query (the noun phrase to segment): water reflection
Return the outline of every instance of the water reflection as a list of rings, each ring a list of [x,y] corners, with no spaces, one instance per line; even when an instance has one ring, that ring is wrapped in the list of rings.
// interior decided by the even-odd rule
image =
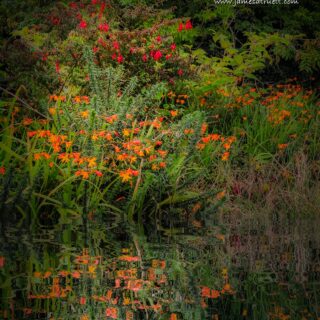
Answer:
[[[144,225],[131,224],[118,214],[93,212],[84,217],[61,212],[44,213],[37,217],[8,217],[2,222],[0,267],[1,277],[1,319],[196,319],[317,319],[319,315],[319,265],[320,239],[315,218],[305,218],[298,221],[273,215],[260,217],[236,216],[232,213],[215,214],[208,217],[194,214],[163,217],[157,221],[145,221]]]

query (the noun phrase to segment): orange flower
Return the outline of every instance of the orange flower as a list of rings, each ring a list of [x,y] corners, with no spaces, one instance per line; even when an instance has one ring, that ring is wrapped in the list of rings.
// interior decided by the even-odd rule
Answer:
[[[36,160],[36,161],[41,159],[42,158],[49,159],[50,157],[50,155],[49,154],[45,152],[40,152],[42,153],[35,153],[34,156],[34,160]]]
[[[283,150],[287,148],[288,144],[278,144],[278,148],[279,150]]]
[[[62,163],[68,163],[70,160],[70,155],[66,153],[62,153],[58,155],[58,159],[61,160]]]
[[[80,96],[76,96],[74,99],[75,104],[76,103],[80,103],[81,101],[81,97]]]
[[[228,283],[226,283],[221,291],[221,293],[224,293],[222,294],[226,293],[233,294],[234,292],[232,289],[230,284]]]
[[[27,126],[31,124],[32,124],[33,120],[30,118],[24,118],[22,122],[23,125]]]
[[[72,141],[66,141],[65,144],[66,148],[67,148],[71,147],[72,143]]]
[[[151,168],[154,172],[155,171],[159,170],[159,168],[157,164],[152,164]]]
[[[91,103],[90,102],[90,98],[87,96],[82,96],[82,101],[87,104]]]
[[[218,141],[220,139],[220,135],[218,134],[211,134],[210,137],[212,141]]]
[[[97,165],[96,162],[96,157],[90,157],[92,158],[87,158],[86,160],[88,164],[88,167],[91,168],[96,166]]]
[[[89,177],[89,172],[84,170],[79,170],[75,172],[75,173],[76,176],[80,176],[84,179],[88,179]]]
[[[60,275],[58,276],[66,277],[71,273],[65,270],[61,270],[58,274]]]
[[[119,172],[119,175],[122,181],[122,182],[126,182],[131,180],[133,176],[138,176],[139,172],[139,171],[131,169],[131,168],[126,169],[128,170],[123,170]]]
[[[170,113],[172,117],[174,117],[178,115],[178,110],[171,110]]]
[[[133,320],[134,319],[134,315],[133,312],[128,310],[127,312],[126,310],[126,320]]]
[[[197,146],[197,149],[201,150],[205,148],[206,145],[203,143],[197,143],[196,148]]]
[[[57,114],[56,113],[56,108],[52,107],[51,107],[48,109],[50,114],[53,115]]]
[[[131,290],[135,292],[136,292],[142,289],[143,285],[143,280],[139,279],[135,280],[129,280],[128,282],[127,289]]]
[[[208,299],[211,295],[211,289],[208,287],[204,287],[206,286],[202,287],[201,292],[201,296],[204,297],[208,297]]]
[[[28,137],[31,138],[37,134],[37,131],[28,131],[27,134]]]
[[[124,137],[126,137],[130,136],[132,130],[131,130],[127,128],[125,128],[125,130],[124,128],[122,132]]]
[[[81,117],[85,119],[88,118],[89,114],[89,110],[84,110],[86,111],[81,111],[80,114]]]
[[[224,152],[221,158],[223,162],[224,161],[227,161],[229,159],[230,153],[231,152]]]
[[[161,157],[166,157],[166,156],[168,152],[169,151],[163,150],[159,150],[161,149],[157,150],[157,151]]]
[[[230,143],[227,143],[223,144],[223,146],[225,150],[229,150],[231,148],[231,144]]]
[[[106,121],[111,124],[118,119],[118,117],[116,114],[105,118]]]
[[[210,297],[214,299],[218,298],[220,296],[220,292],[217,290],[211,290],[211,292]]]
[[[78,279],[82,276],[81,275],[79,271],[73,271],[75,272],[71,272],[73,273],[71,274],[73,278]]]
[[[226,191],[224,190],[220,192],[216,195],[217,200],[220,200],[225,197]]]
[[[164,162],[160,162],[159,165],[160,168],[165,168],[166,167],[166,163]]]
[[[210,136],[206,136],[208,137],[203,137],[201,138],[202,142],[206,144],[210,142],[211,139]]]
[[[184,132],[184,134],[190,134],[194,133],[194,130],[192,129],[185,129]]]

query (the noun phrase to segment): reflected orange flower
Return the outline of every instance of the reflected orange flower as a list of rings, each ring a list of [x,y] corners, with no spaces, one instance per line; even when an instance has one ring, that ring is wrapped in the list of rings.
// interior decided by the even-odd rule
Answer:
[[[117,309],[113,307],[108,307],[110,308],[107,308],[105,313],[107,317],[109,317],[113,319],[117,319],[118,317],[118,311]]]
[[[121,255],[123,256],[119,256],[118,259],[118,260],[130,262],[135,262],[140,261],[140,257],[138,256],[133,256],[125,255]]]
[[[278,144],[278,148],[279,150],[283,150],[287,148],[288,144]]]
[[[76,279],[78,279],[82,276],[81,275],[79,271],[76,271],[72,272],[71,276]]]
[[[176,313],[172,313],[170,316],[170,320],[177,320],[177,314]]]
[[[86,303],[86,297],[80,297],[79,301],[80,305],[85,305]]]

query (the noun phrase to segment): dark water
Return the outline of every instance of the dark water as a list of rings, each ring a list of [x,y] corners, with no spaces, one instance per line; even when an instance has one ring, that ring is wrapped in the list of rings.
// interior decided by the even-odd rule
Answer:
[[[101,213],[93,212],[84,217],[74,215],[65,211],[49,213],[45,212],[36,217],[17,214],[2,214],[0,263],[1,285],[1,319],[227,319],[320,319],[320,250],[319,217],[293,217],[276,214],[243,214],[239,208],[231,213],[226,210],[199,216],[191,210],[156,218],[148,216],[142,224],[129,223],[123,216],[108,212]]]

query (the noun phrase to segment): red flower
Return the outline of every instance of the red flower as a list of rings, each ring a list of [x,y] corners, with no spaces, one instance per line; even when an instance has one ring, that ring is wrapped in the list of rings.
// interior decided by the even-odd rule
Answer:
[[[104,2],[102,2],[100,7],[99,14],[99,18],[100,20],[104,12],[106,5],[106,3]]]
[[[82,20],[79,24],[79,26],[81,29],[85,29],[87,26],[87,25],[86,21]]]
[[[103,175],[104,174],[100,171],[96,170],[94,173],[99,177],[102,177]]]
[[[120,53],[117,58],[117,60],[119,64],[123,62],[124,59],[122,55]]]
[[[121,49],[120,48],[119,42],[115,41],[113,43],[113,48],[117,50]]]
[[[109,25],[107,23],[103,23],[99,25],[98,29],[101,31],[108,32],[109,28]]]
[[[5,167],[3,166],[1,166],[0,169],[0,175],[4,175],[6,171]]]
[[[97,0],[93,0],[90,2],[94,5],[98,4],[100,2]]]
[[[172,56],[172,54],[167,54],[166,56],[166,60],[169,60]]]
[[[117,54],[115,53],[111,56],[112,60],[115,60],[117,58]]]
[[[74,9],[77,8],[77,3],[73,2],[71,2],[70,4],[69,2],[69,7]]]
[[[42,61],[46,61],[48,57],[48,53],[43,53],[42,56]]]
[[[192,24],[190,20],[189,19],[186,23],[185,28],[187,30],[189,30],[193,28]]]
[[[182,32],[180,31],[184,30],[184,26],[181,21],[178,28],[178,32]]]
[[[57,17],[50,17],[51,23],[54,25],[59,25],[60,23],[60,19]]]
[[[176,48],[176,44],[174,43],[172,43],[170,47],[173,52]]]
[[[146,54],[145,53],[142,57],[142,59],[145,63],[148,59],[148,58]]]
[[[98,43],[104,47],[106,47],[106,42],[101,38],[99,38],[98,41]]]
[[[161,40],[161,36],[157,36],[156,41],[160,43],[161,43],[162,39]]]
[[[154,53],[153,58],[156,62],[157,61],[161,59],[162,55],[162,54],[160,50],[158,50]]]
[[[183,70],[181,69],[180,68],[177,72],[179,76],[182,76],[183,74]]]
[[[60,73],[60,66],[59,61],[56,61],[55,66],[56,72],[59,73]]]

